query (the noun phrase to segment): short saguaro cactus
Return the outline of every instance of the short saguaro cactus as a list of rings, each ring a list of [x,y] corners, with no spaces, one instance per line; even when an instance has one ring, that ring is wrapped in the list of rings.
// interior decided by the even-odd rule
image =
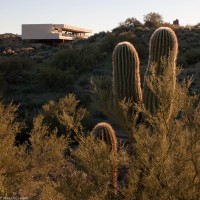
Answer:
[[[115,132],[111,125],[105,122],[100,122],[102,123],[98,123],[93,129],[92,132],[96,138],[100,138],[99,139],[104,141],[110,148],[112,152],[113,150],[114,155],[117,155],[117,140]],[[113,170],[113,172],[112,183],[115,189],[115,193],[117,192],[118,182],[117,184],[118,174],[117,166],[115,166]]]
[[[99,140],[103,140],[108,146],[109,144],[109,146],[114,153],[117,153],[117,140],[115,132],[111,125],[105,122],[100,122],[102,123],[98,123],[93,129],[93,131],[92,131],[95,137],[101,139]]]

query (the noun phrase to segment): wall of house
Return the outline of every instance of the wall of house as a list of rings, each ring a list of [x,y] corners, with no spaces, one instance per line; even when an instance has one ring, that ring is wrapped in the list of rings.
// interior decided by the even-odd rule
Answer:
[[[22,39],[59,39],[59,33],[56,33],[52,34],[52,30],[53,30],[52,24],[22,24]]]
[[[87,34],[85,33],[90,33],[91,31],[86,29],[75,27],[63,24],[22,24],[22,39],[28,39],[33,40],[31,39],[41,40],[56,39],[65,40],[69,40],[82,39],[87,38]]]

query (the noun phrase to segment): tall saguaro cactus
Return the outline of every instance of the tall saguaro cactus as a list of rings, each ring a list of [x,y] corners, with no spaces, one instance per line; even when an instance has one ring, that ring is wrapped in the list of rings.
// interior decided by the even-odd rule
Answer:
[[[111,149],[112,152],[113,150],[114,155],[117,155],[117,140],[115,132],[110,124],[109,124],[105,122],[100,122],[102,123],[99,123],[94,127],[92,132],[95,136],[97,138],[104,141]],[[113,170],[113,176],[112,183],[115,189],[115,193],[118,191],[116,190],[118,185],[117,181],[118,173],[117,166],[115,166]]]
[[[167,78],[168,84],[164,85],[166,92],[166,97],[168,104],[166,107],[167,112],[166,120],[168,120],[170,116],[172,104],[172,100],[174,92],[176,80],[176,62],[178,49],[178,45],[177,38],[174,32],[171,28],[165,27],[160,27],[155,31],[151,37],[150,41],[149,50],[149,58],[147,71],[145,77],[143,92],[143,101],[146,108],[148,110],[154,115],[160,107],[160,100],[159,95],[155,92],[157,88],[151,88],[147,80],[152,80],[151,85],[155,85],[155,79],[151,79],[153,76],[157,78],[161,78],[163,76],[163,80]],[[153,67],[153,72],[151,71]]]
[[[124,99],[125,98],[126,100],[131,99],[135,102],[139,102],[142,98],[142,94],[140,78],[139,58],[136,50],[133,45],[129,42],[122,42],[117,44],[113,52],[112,58],[113,68],[113,86],[114,102],[115,106],[119,101]]]

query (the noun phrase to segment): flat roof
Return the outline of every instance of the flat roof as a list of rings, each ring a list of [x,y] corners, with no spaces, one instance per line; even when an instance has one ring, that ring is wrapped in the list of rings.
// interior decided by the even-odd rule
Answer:
[[[60,29],[66,31],[70,31],[80,33],[92,33],[92,30],[79,27],[69,25],[65,24],[22,24],[23,26],[25,25],[26,27],[26,25],[30,26],[39,25],[51,25],[55,28]]]
[[[65,24],[54,24],[52,25],[56,28],[61,28],[63,30],[76,32],[81,33],[91,33],[92,31],[93,30],[77,27]]]

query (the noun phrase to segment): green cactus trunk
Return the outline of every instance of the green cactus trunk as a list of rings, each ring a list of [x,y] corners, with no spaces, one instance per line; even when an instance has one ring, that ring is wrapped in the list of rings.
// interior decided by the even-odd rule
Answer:
[[[118,43],[113,52],[112,58],[113,68],[113,88],[114,100],[114,104],[117,105],[119,101],[124,99],[128,100],[130,99],[137,103],[142,100],[142,94],[140,78],[139,58],[136,50],[132,44],[128,42],[120,42],[122,43]]]
[[[169,92],[166,92],[166,96],[167,102],[168,100],[168,105],[165,105],[166,116],[165,117],[167,122],[169,119],[171,114],[172,104],[172,100],[174,92],[176,80],[176,63],[178,47],[177,37],[172,29],[167,27],[160,27],[155,31],[151,37],[150,41],[149,52],[149,58],[147,71],[145,77],[143,91],[143,101],[145,106],[147,110],[149,110],[151,114],[156,114],[161,105],[159,95],[155,92],[157,88],[151,88],[147,80],[150,80],[151,84],[155,86],[155,77],[160,78],[163,76],[166,81],[166,78],[169,80],[167,85],[165,85],[166,89],[169,89]],[[167,77],[164,77],[166,75],[167,73]]]
[[[117,140],[115,132],[110,124],[104,122],[100,122],[102,123],[99,123],[94,127],[92,132],[95,136],[97,138],[104,141],[111,149],[112,152],[113,150],[114,155],[117,155]],[[117,181],[118,177],[118,173],[117,166],[115,166],[113,170],[113,172],[112,183],[115,189],[115,193],[117,193],[117,189],[118,185]]]

